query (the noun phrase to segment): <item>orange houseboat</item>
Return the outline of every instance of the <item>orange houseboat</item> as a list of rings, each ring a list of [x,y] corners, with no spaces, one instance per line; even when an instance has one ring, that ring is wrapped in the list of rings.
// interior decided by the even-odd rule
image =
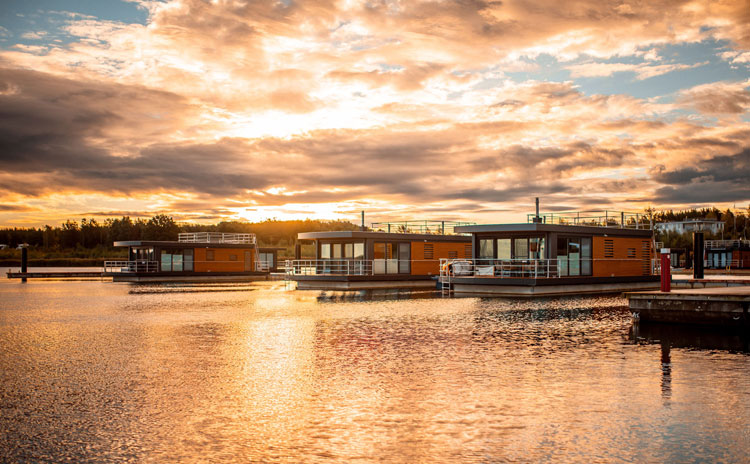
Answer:
[[[434,222],[421,221],[417,223],[373,223],[369,231],[339,231],[298,233],[298,241],[313,241],[315,252],[315,259],[287,261],[287,279],[296,281],[298,289],[356,290],[386,288],[435,288],[440,270],[440,259],[465,259],[471,257],[471,236],[452,234],[452,229],[460,224],[446,221]]]
[[[275,271],[277,248],[258,248],[255,234],[235,234],[204,232],[196,233],[180,233],[177,241],[122,241],[114,242],[114,246],[128,248],[128,261],[105,261],[105,273],[112,276],[114,281],[147,282],[230,281],[266,280],[270,271]]]
[[[654,271],[653,235],[648,223],[643,223],[642,218],[630,214],[606,212],[600,216],[588,216],[575,213],[548,215],[529,215],[528,222],[519,224],[477,225],[457,227],[456,232],[472,234],[472,258],[467,260],[444,260],[441,267],[441,283],[444,290],[459,293],[472,293],[514,295],[542,295],[617,292],[636,289],[658,288],[659,278]]]

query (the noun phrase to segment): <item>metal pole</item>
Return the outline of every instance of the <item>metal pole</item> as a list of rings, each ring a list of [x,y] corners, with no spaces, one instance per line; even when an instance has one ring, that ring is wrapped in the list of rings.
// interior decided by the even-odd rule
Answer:
[[[694,232],[693,235],[693,245],[694,249],[693,256],[693,279],[704,279],[704,237],[702,232]]]
[[[365,213],[363,209],[361,212],[361,231],[365,231]]]
[[[661,266],[661,292],[671,292],[671,266],[670,264],[671,260],[671,256],[670,249],[664,248],[660,250]]]

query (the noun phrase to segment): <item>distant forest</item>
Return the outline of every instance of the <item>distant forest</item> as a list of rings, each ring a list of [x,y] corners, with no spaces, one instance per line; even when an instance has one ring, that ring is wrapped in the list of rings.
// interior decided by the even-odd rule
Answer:
[[[176,240],[178,233],[199,231],[239,233],[255,233],[261,246],[283,247],[287,252],[281,251],[280,256],[292,256],[294,243],[299,232],[335,230],[357,230],[359,226],[348,221],[302,220],[281,221],[271,220],[254,223],[235,221],[227,221],[212,225],[202,225],[176,222],[168,215],[157,215],[147,220],[127,217],[109,219],[99,222],[95,219],[82,219],[78,222],[69,220],[57,227],[48,226],[37,228],[0,228],[0,244],[8,245],[6,250],[0,250],[0,260],[17,259],[19,254],[15,248],[20,244],[28,244],[31,258],[42,260],[61,260],[74,258],[92,260],[125,257],[126,250],[112,247],[113,242],[128,240]],[[720,210],[716,208],[706,208],[675,211],[646,209],[643,214],[657,222],[680,221],[694,219],[720,220],[725,223],[723,236],[707,237],[728,239],[747,238],[750,233],[750,207],[742,211]],[[658,234],[656,239],[672,247],[689,246],[691,239],[687,234]]]
[[[105,258],[123,258],[128,254],[126,249],[113,247],[114,241],[151,240],[177,240],[178,233],[200,231],[234,233],[255,233],[261,246],[283,247],[288,251],[280,251],[280,256],[293,256],[293,247],[298,233],[314,231],[345,230],[358,230],[359,226],[347,221],[303,220],[294,220],[288,221],[270,220],[254,223],[231,221],[221,222],[215,225],[181,224],[166,215],[158,215],[147,220],[124,217],[117,219],[109,219],[99,222],[95,219],[82,219],[78,222],[69,220],[58,227],[47,226],[38,228],[0,228],[0,244],[5,244],[9,248],[0,251],[0,266],[3,260],[11,260],[15,262],[20,254],[16,247],[21,244],[28,244],[31,259],[50,261],[49,265],[68,265],[73,264],[69,259],[80,259],[79,265],[95,265]]]

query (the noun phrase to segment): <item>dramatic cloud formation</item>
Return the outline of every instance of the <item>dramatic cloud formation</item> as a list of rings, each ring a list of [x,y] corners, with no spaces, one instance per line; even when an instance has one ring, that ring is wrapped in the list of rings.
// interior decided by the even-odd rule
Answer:
[[[538,195],[545,209],[679,207],[713,204],[745,204],[750,201],[750,5],[745,1],[466,1],[279,1],[129,0],[116,9],[82,10],[73,2],[52,12],[11,1],[0,20],[0,224],[29,225],[81,216],[172,214],[179,219],[214,222],[223,218],[318,217],[355,219],[359,209],[367,209],[372,220],[415,216],[493,222],[524,219]]]

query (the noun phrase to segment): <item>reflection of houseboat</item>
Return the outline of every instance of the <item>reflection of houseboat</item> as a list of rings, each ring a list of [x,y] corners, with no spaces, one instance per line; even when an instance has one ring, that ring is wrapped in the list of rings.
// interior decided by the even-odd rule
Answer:
[[[383,288],[406,288],[435,287],[441,258],[450,259],[466,258],[471,256],[471,237],[462,235],[453,235],[451,229],[458,224],[443,221],[434,223],[422,222],[418,225],[406,223],[373,224],[370,231],[339,231],[299,233],[298,240],[314,242],[315,258],[305,260],[299,259],[287,262],[287,279],[297,281],[297,289],[334,289],[349,290]]]
[[[255,234],[199,233],[180,233],[177,241],[116,241],[113,246],[128,247],[128,259],[124,261],[105,261],[105,273],[112,275],[114,281],[143,282],[174,281],[234,281],[265,280],[276,261],[276,248],[258,248]]]
[[[455,262],[445,261],[441,278],[445,288],[451,288],[456,292],[515,295],[536,295],[617,292],[626,290],[658,287],[659,276],[652,273],[652,230],[638,218],[608,213],[601,218],[588,216],[530,215],[527,224],[478,225],[457,227],[455,231],[472,235],[472,259]]]

